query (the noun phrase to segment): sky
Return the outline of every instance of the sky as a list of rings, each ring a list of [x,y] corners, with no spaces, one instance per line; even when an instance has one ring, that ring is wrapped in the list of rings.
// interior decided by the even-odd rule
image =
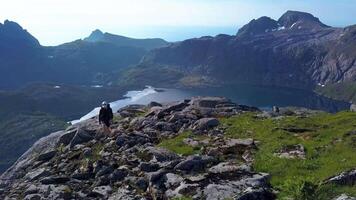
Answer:
[[[231,0],[1,0],[0,9],[0,21],[2,22],[6,19],[17,22],[39,40],[42,45],[56,45],[86,37],[96,28],[106,32],[138,38],[148,38],[159,37],[171,41],[175,41],[207,35],[216,35],[220,33],[235,34],[239,28],[253,19],[262,16],[268,16],[277,20],[286,10],[295,10],[309,12],[318,17],[326,24],[334,26],[344,26],[356,24],[356,0]]]

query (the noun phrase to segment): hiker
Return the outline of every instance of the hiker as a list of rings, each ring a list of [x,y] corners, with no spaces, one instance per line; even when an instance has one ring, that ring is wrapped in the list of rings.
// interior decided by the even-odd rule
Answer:
[[[111,130],[110,125],[113,119],[113,113],[111,108],[109,104],[105,101],[103,102],[102,103],[101,108],[99,114],[99,124],[101,124],[103,125],[104,133],[106,133],[111,134]]]

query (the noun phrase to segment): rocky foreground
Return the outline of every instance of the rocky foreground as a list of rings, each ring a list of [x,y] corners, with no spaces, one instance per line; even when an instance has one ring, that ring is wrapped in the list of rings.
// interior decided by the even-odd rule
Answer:
[[[126,199],[177,199],[187,197],[191,199],[212,199],[265,200],[275,199],[275,193],[269,183],[269,174],[257,172],[251,167],[254,159],[254,151],[259,147],[259,142],[252,139],[230,139],[224,136],[224,127],[219,124],[219,117],[228,117],[251,111],[257,112],[256,117],[272,117],[273,113],[262,112],[253,107],[238,105],[224,98],[210,97],[198,97],[190,100],[163,105],[153,102],[146,106],[134,105],[121,109],[115,116],[112,136],[104,135],[96,119],[91,119],[69,127],[65,130],[57,132],[43,138],[36,143],[9,169],[1,176],[0,193],[0,199]],[[192,155],[179,155],[158,145],[164,140],[178,136],[187,132],[205,138],[198,141],[191,138],[184,139],[185,144],[195,148],[199,147],[199,153]],[[281,157],[297,157],[301,159],[305,156],[303,146],[296,146],[296,148],[277,153]],[[334,181],[355,183],[355,170],[328,180]],[[296,114],[302,115],[311,113],[304,110]],[[340,199],[354,199],[342,195]],[[288,115],[282,111],[277,115]]]

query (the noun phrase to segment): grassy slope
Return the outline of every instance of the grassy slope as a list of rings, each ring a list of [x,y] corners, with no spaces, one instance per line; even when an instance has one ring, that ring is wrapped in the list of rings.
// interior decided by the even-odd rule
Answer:
[[[314,90],[318,93],[327,97],[332,98],[337,100],[341,100],[349,102],[355,102],[356,104],[356,83],[338,83],[336,84],[328,85],[324,87],[318,87]]]
[[[227,127],[226,133],[226,137],[235,138],[253,138],[259,141],[258,149],[255,153],[255,158],[254,167],[256,171],[271,173],[271,183],[274,189],[279,190],[278,199],[285,199],[288,197],[292,197],[298,200],[313,199],[328,199],[342,193],[346,193],[356,196],[356,186],[353,187],[329,185],[322,185],[323,180],[346,170],[352,169],[356,167],[356,135],[352,136],[347,135],[348,131],[356,130],[356,113],[348,112],[342,112],[335,114],[320,113],[312,117],[304,118],[296,117],[292,116],[281,119],[262,119],[256,118],[254,113],[248,113],[234,117],[221,119],[222,125]],[[189,132],[185,132],[174,138],[163,140],[159,145],[180,154],[186,155],[199,153],[199,150],[191,147],[183,143],[183,138],[192,137],[196,140],[204,139],[193,135]],[[276,157],[273,154],[284,146],[294,144],[303,144],[306,149],[307,155],[306,160],[296,159],[284,159]],[[311,131],[298,134],[297,135],[283,130],[281,128],[293,127],[310,129]]]
[[[323,113],[309,118],[287,117],[279,120],[267,119],[256,119],[252,113],[221,120],[228,127],[227,132],[227,137],[240,138],[253,138],[261,142],[256,153],[256,159],[254,163],[254,168],[258,171],[267,172],[272,175],[271,182],[272,186],[280,191],[279,198],[282,199],[287,196],[291,196],[297,199],[326,199],[337,194],[345,192],[356,196],[356,187],[339,187],[328,185],[320,185],[323,180],[340,172],[351,169],[356,167],[356,136],[347,136],[346,133],[356,129],[356,113],[346,112],[342,112],[335,114],[331,114]],[[275,157],[273,154],[284,146],[294,144],[303,144],[307,152],[307,157],[305,160],[295,159],[284,159]],[[287,127],[294,127],[311,129],[312,131],[302,133],[296,135],[281,129]]]
[[[50,115],[42,113],[21,113],[12,116],[8,116],[7,119],[0,121],[0,144],[1,148],[0,155],[0,173],[6,169],[24,152],[37,140],[42,137],[47,135],[52,132],[63,129],[68,125],[60,119]]]

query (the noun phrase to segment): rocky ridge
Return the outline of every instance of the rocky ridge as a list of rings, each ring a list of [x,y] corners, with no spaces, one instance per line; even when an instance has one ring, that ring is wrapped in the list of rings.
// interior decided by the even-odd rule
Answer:
[[[107,137],[102,134],[95,118],[70,127],[66,130],[57,132],[41,139],[30,149],[8,170],[1,177],[0,197],[6,199],[129,199],[169,199],[177,197],[188,196],[197,199],[223,199],[232,197],[236,199],[273,199],[274,195],[268,183],[269,174],[255,172],[251,167],[252,153],[257,147],[256,142],[252,139],[224,139],[224,131],[219,125],[218,117],[235,115],[247,111],[259,111],[255,108],[235,104],[224,98],[202,97],[166,105],[155,103],[145,106],[134,105],[123,108],[115,116],[115,122],[113,126],[114,136]],[[180,155],[156,145],[162,140],[174,137],[189,130],[194,134],[206,137],[205,142],[199,144],[199,154],[191,155]],[[186,143],[194,146],[198,142],[193,139],[187,139]]]

